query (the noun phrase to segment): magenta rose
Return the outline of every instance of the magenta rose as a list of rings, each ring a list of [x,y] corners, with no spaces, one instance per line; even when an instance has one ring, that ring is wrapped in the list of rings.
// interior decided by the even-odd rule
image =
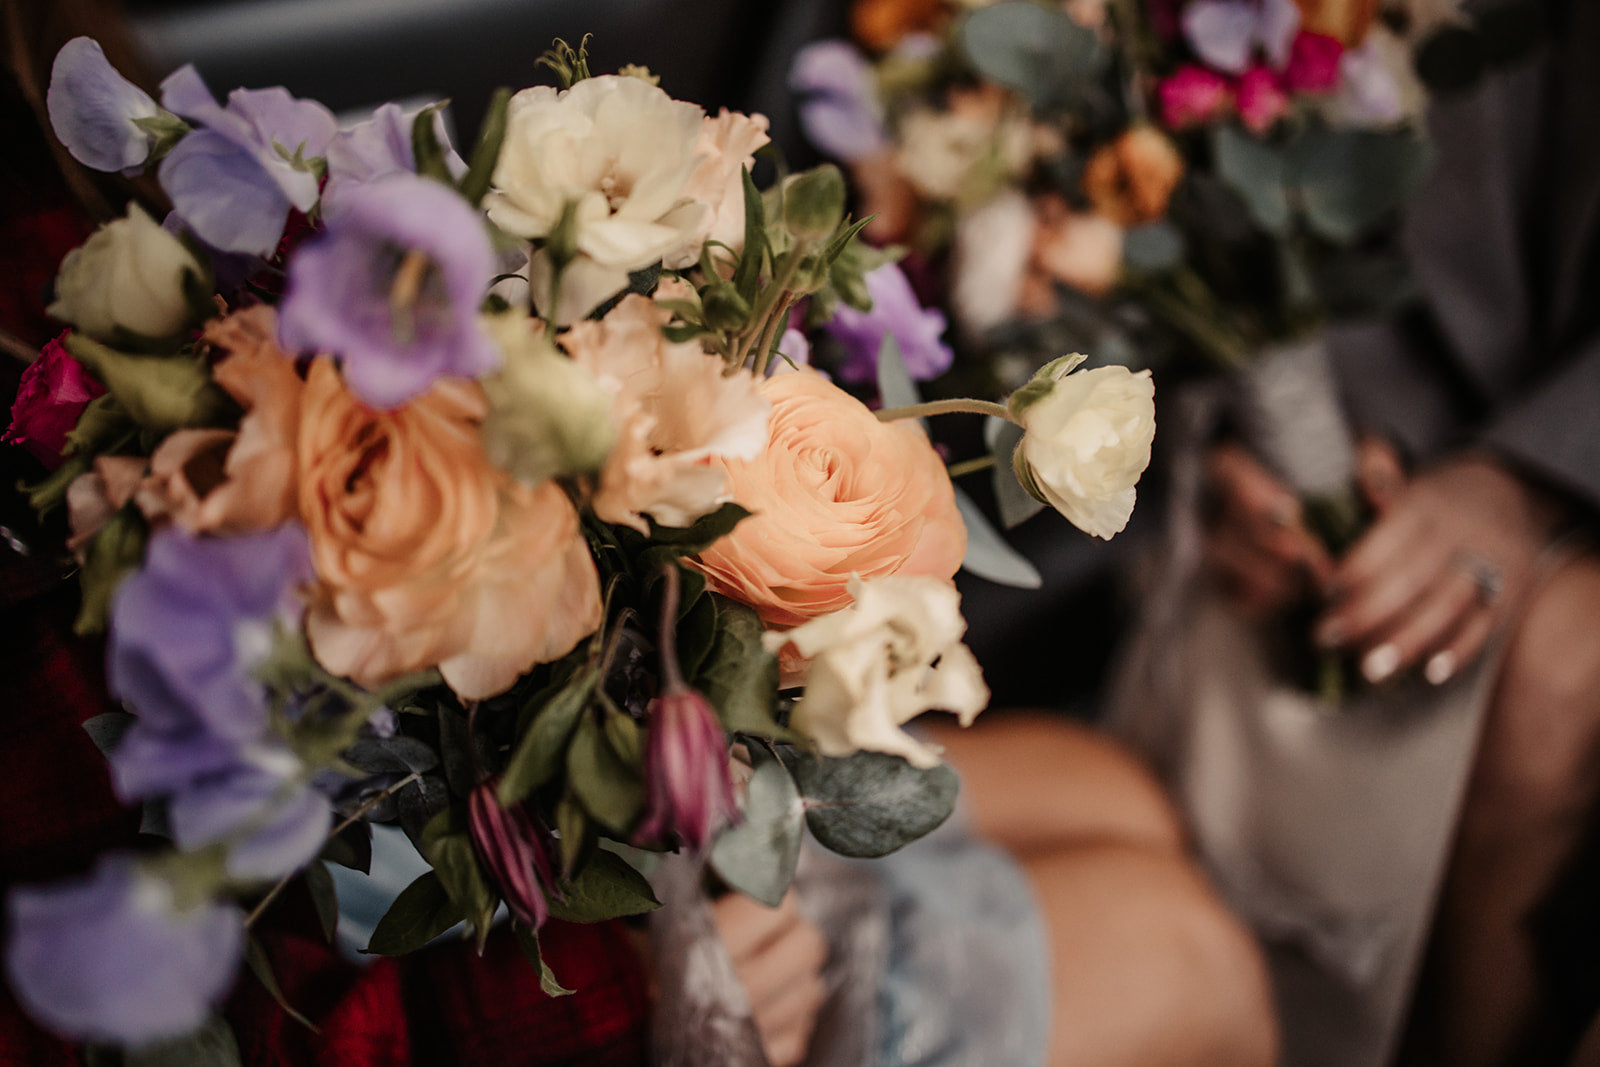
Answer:
[[[75,427],[84,407],[106,391],[66,349],[63,343],[64,333],[46,344],[37,359],[22,373],[16,398],[11,411],[11,422],[0,442],[22,445],[51,471],[60,467],[68,433]]]
[[[1284,81],[1288,89],[1295,92],[1323,93],[1336,90],[1340,77],[1340,61],[1345,48],[1337,38],[1318,33],[1301,32],[1293,39],[1289,60],[1283,72]]]
[[[1222,75],[1196,64],[1186,64],[1161,83],[1158,90],[1163,122],[1169,129],[1180,130],[1212,121],[1226,114],[1233,104],[1233,91],[1228,82]]]

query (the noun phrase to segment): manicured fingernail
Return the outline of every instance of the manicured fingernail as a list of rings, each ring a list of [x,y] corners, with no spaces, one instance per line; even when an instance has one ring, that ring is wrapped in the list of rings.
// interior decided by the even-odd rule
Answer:
[[[1424,669],[1424,676],[1429,683],[1436,686],[1444,684],[1455,674],[1458,665],[1456,656],[1452,651],[1446,650],[1438,653],[1429,659]]]
[[[1399,665],[1401,654],[1398,647],[1388,642],[1371,650],[1361,661],[1361,670],[1363,675],[1371,684],[1379,684],[1391,676]]]

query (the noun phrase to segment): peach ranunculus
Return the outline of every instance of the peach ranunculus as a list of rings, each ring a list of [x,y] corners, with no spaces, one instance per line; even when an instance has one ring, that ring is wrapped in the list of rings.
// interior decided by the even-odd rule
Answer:
[[[1095,297],[1104,296],[1116,283],[1123,263],[1124,232],[1121,226],[1097,212],[1075,212],[1059,197],[1048,195],[1038,199],[1038,225],[1031,252],[1033,265],[1047,277]]]
[[[1168,136],[1148,124],[1131,126],[1114,141],[1098,149],[1086,164],[1082,178],[1083,192],[1097,211],[1121,226],[1129,227],[1158,220],[1165,215],[1169,200],[1184,174],[1184,162]]]
[[[312,595],[306,627],[313,651],[325,666],[370,688],[414,670],[437,666],[448,684],[465,699],[497,694],[535,664],[560,658],[600,624],[602,612],[598,579],[573,506],[554,481],[527,488],[488,462],[478,432],[488,406],[477,382],[442,378],[428,392],[393,412],[370,409],[346,389],[330,360],[317,359],[305,380],[299,438],[298,510],[310,536],[319,581]]]
[[[729,475],[717,458],[747,460],[758,456],[766,442],[770,404],[761,395],[755,377],[745,370],[727,376],[725,362],[692,342],[670,343],[661,331],[672,315],[646,297],[631,293],[601,320],[578,323],[560,338],[564,349],[613,397],[611,413],[620,432],[604,465],[591,506],[599,518],[648,533],[646,514],[665,526],[686,527],[731,499]]]
[[[943,464],[919,426],[907,421],[883,423],[861,403],[813,371],[803,370],[767,379],[760,390],[773,405],[767,449],[754,459],[726,461],[734,500],[754,513],[692,561],[707,577],[710,589],[752,606],[768,627],[785,630],[853,603],[849,585],[853,575],[867,581],[896,573],[951,579],[965,554],[966,532]]]

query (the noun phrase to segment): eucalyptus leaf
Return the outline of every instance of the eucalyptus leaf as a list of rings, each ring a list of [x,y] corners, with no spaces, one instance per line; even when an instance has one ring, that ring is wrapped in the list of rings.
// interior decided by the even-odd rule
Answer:
[[[1289,192],[1291,176],[1285,153],[1256,139],[1234,125],[1224,124],[1214,128],[1212,147],[1220,177],[1243,201],[1253,220],[1264,229],[1282,237],[1289,232],[1291,219]]]
[[[1340,244],[1352,244],[1395,211],[1419,188],[1432,160],[1431,150],[1421,138],[1410,133],[1378,130],[1312,127],[1295,143],[1298,184],[1306,219],[1313,230]]]
[[[660,903],[644,876],[619,856],[606,850],[596,850],[576,877],[560,885],[565,898],[563,902],[552,897],[549,902],[551,918],[569,922],[594,923],[624,916],[641,914],[659,907]]]
[[[594,670],[583,670],[576,674],[537,711],[503,772],[497,791],[498,800],[504,807],[520,802],[536,789],[552,780],[564,763],[569,738],[581,715],[589,705],[597,680]]]
[[[716,637],[700,671],[688,676],[690,683],[704,695],[714,708],[727,731],[772,738],[785,738],[791,735],[776,722],[778,670],[777,660],[762,644],[763,625],[752,608],[718,596]]]
[[[1123,249],[1125,263],[1132,270],[1145,273],[1155,273],[1170,270],[1180,265],[1186,250],[1182,232],[1169,220],[1164,219],[1130,228],[1125,232]]]
[[[1011,459],[1024,435],[1023,429],[1006,419],[990,416],[985,425],[985,440],[996,461],[992,469],[992,483],[1001,522],[1004,528],[1012,529],[1036,514],[1048,505],[1028,492],[1018,480]]]
[[[403,955],[419,949],[464,919],[464,913],[447,892],[436,871],[428,870],[402,891],[377,925],[365,950],[368,954],[389,955]]]
[[[426,774],[394,794],[400,823],[409,837],[418,841],[427,823],[440,812],[449,807],[451,796],[446,782],[441,776]]]
[[[200,1029],[189,1035],[142,1048],[126,1050],[123,1056],[123,1067],[242,1067],[237,1041],[228,1023],[219,1016],[213,1016]]]
[[[541,990],[548,996],[554,998],[572,994],[574,990],[564,987],[559,981],[542,957],[537,932],[519,923],[513,926],[515,939],[528,961],[539,973]]]
[[[370,774],[426,772],[433,770],[439,765],[439,756],[429,745],[413,737],[401,733],[387,738],[361,737],[344,751],[345,761]]]
[[[791,752],[787,757],[805,803],[807,825],[820,844],[844,856],[872,858],[888,854],[936,829],[953,811],[959,791],[959,777],[944,763],[927,769],[917,768],[898,756],[864,751],[840,759]]]
[[[892,333],[885,333],[880,345],[877,362],[877,384],[883,408],[895,408],[915,405],[921,401],[921,396],[905,364],[897,342]]]
[[[1048,109],[1086,103],[1080,98],[1090,91],[1090,82],[1104,69],[1109,57],[1093,32],[1078,24],[1063,9],[1022,0],[1008,0],[972,12],[959,27],[959,40],[966,57],[979,74],[1025,96],[1036,109]]]
[[[1017,588],[1036,589],[1043,585],[1042,577],[1033,564],[1005,541],[993,527],[975,502],[961,488],[954,489],[957,507],[966,526],[968,540],[962,568],[977,576],[999,584]]]
[[[774,759],[759,765],[748,783],[742,821],[721,831],[709,855],[712,868],[730,886],[771,907],[778,907],[793,881],[799,858],[805,812],[797,787],[787,768]]]
[[[644,805],[644,787],[638,772],[621,760],[606,739],[604,730],[591,714],[581,717],[566,753],[566,763],[569,785],[589,816],[611,831],[624,834],[632,827]]]

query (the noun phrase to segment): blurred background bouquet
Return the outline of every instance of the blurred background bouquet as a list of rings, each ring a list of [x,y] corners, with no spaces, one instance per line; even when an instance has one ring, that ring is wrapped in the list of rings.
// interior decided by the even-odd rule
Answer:
[[[708,883],[776,904],[793,880],[803,833],[848,856],[883,855],[939,826],[955,805],[956,776],[903,724],[930,709],[972,720],[988,701],[951,582],[970,540],[943,461],[916,419],[945,410],[980,411],[1017,428],[1006,455],[1023,486],[1092,534],[1109,538],[1126,524],[1154,430],[1150,376],[1058,359],[1020,383],[1005,404],[961,399],[922,405],[909,383],[919,354],[937,358],[939,331],[885,255],[859,244],[842,175],[830,165],[756,184],[750,173],[767,139],[765,118],[674,101],[642,67],[593,77],[585,50],[558,43],[545,59],[561,84],[496,95],[473,149],[457,153],[438,108],[385,105],[354,126],[280,88],[234,91],[221,103],[189,66],[164,80],[159,103],[123,79],[92,39],[74,39],[58,55],[48,96],[51,124],[74,158],[100,171],[152,172],[174,210],[159,222],[135,204],[63,260],[50,313],[71,325],[29,365],[7,433],[53,472],[28,491],[38,511],[66,510],[83,593],[79,632],[107,632],[109,689],[126,709],[91,721],[121,801],[143,804],[151,848],[105,854],[84,880],[14,890],[5,965],[16,993],[40,1020],[74,1039],[214,1058],[231,1040],[213,1013],[244,961],[276,997],[271,961],[250,930],[292,878],[303,878],[331,939],[341,910],[329,864],[366,868],[374,823],[398,824],[428,865],[375,924],[366,952],[406,954],[461,924],[480,946],[502,913],[552,996],[563,991],[537,947],[546,920],[597,921],[658,907],[647,874],[662,852],[706,863]],[[901,408],[876,412],[808,365],[810,325],[855,352]]]

